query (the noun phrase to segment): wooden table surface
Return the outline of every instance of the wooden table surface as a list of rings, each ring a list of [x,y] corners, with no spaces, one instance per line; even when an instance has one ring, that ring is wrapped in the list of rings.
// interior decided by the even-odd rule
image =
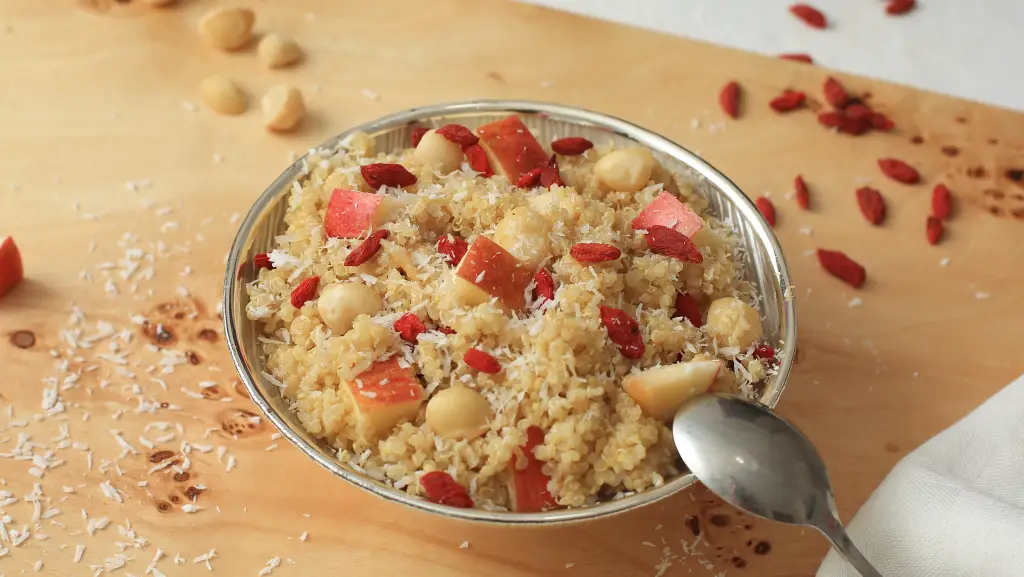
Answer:
[[[255,575],[274,558],[281,558],[272,575],[600,576],[691,575],[811,576],[827,548],[822,539],[808,531],[749,520],[697,489],[618,518],[565,527],[512,529],[446,521],[379,500],[333,479],[260,423],[235,438],[225,432],[255,410],[237,386],[216,315],[224,258],[239,216],[298,152],[349,126],[414,105],[484,97],[526,98],[575,105],[627,118],[699,152],[753,196],[769,194],[780,212],[777,230],[796,281],[799,312],[799,362],[778,409],[805,429],[828,460],[843,518],[849,518],[901,456],[958,419],[1023,371],[1019,353],[1024,340],[1024,184],[1008,178],[1024,165],[1024,115],[850,76],[842,80],[896,120],[896,132],[852,138],[824,131],[809,110],[778,116],[765,103],[787,87],[807,90],[816,109],[825,70],[496,0],[391,1],[253,0],[258,30],[295,35],[308,57],[294,70],[266,71],[251,50],[226,55],[200,44],[195,22],[216,1],[194,0],[157,10],[139,2],[4,0],[0,10],[0,235],[14,235],[24,254],[28,280],[0,304],[0,473],[0,508],[6,516],[0,575],[32,573],[40,561],[43,575],[93,575],[90,564],[140,576],[160,549],[159,571],[168,576],[205,574],[204,553],[216,574]],[[241,117],[220,117],[198,103],[197,83],[214,71],[235,77],[256,101],[271,84],[288,81],[303,89],[311,114],[300,131],[286,136],[264,132],[256,105]],[[819,247],[842,249],[868,267],[869,283],[857,292],[823,273],[807,252]],[[957,207],[942,245],[928,246],[924,231],[931,187],[942,180],[954,190]],[[890,209],[885,225],[874,229],[858,214],[853,191],[868,182],[883,191]],[[925,183],[906,187],[881,176],[876,158],[901,157],[921,169]],[[168,469],[150,473],[153,452],[180,449],[183,439],[191,445],[189,479]],[[743,84],[745,100],[740,120],[725,119],[717,106],[717,90],[731,79]],[[813,210],[802,213],[788,197],[794,175],[803,174],[813,194]],[[161,322],[168,352],[146,347]],[[198,512],[182,507],[197,490]],[[131,314],[148,318],[149,327],[133,324]],[[36,344],[19,349],[27,334],[31,330]],[[86,547],[76,565],[76,545]]]

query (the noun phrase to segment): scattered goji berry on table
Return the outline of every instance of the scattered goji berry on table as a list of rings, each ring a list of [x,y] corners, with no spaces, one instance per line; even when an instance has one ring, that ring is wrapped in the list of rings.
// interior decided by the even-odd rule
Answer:
[[[687,318],[693,326],[698,328],[703,326],[704,322],[702,316],[699,306],[695,298],[688,293],[678,293],[676,297],[674,308],[673,318]]]
[[[844,115],[848,118],[870,122],[874,114],[874,112],[866,105],[859,102],[850,104],[845,110]]]
[[[677,259],[685,263],[703,263],[703,256],[699,249],[689,237],[674,229],[659,225],[652,225],[647,227],[645,237],[649,248],[653,253]]]
[[[361,174],[368,185],[371,189],[376,190],[382,186],[397,187],[411,186],[417,182],[417,177],[400,164],[388,163],[375,163],[359,167]]]
[[[293,307],[297,309],[301,308],[305,303],[315,298],[320,279],[319,276],[313,276],[303,280],[292,292],[290,296],[290,301]]]
[[[642,357],[645,351],[645,346],[643,342],[643,336],[638,324],[629,314],[622,310],[602,305],[600,309],[600,316],[610,338],[624,356],[635,359]]]
[[[810,64],[814,63],[813,59],[810,55],[803,53],[785,53],[779,55],[779,58],[786,60]]]
[[[555,140],[551,144],[551,148],[556,154],[564,156],[575,156],[580,155],[594,147],[593,143],[586,138],[578,137],[567,137]]]
[[[823,13],[817,9],[807,4],[794,4],[789,9],[790,12],[809,26],[818,29],[824,29],[827,25],[827,20]]]
[[[448,263],[452,266],[457,266],[468,251],[469,245],[465,240],[458,236],[449,234],[442,237],[437,241],[436,247],[439,253],[443,255]]]
[[[602,243],[577,243],[570,248],[570,256],[579,262],[585,264],[589,264],[605,262],[617,259],[621,256],[621,250],[613,245]]]
[[[909,185],[915,184],[919,182],[920,176],[917,170],[903,161],[892,158],[878,159],[878,164],[881,170],[885,175],[894,180]]]
[[[473,134],[469,129],[464,126],[456,124],[449,124],[436,129],[436,132],[442,135],[445,139],[458,145],[464,149],[478,143],[479,137]]]
[[[948,218],[952,210],[952,199],[950,190],[943,184],[937,184],[933,190],[931,202],[932,212],[932,216],[940,220],[944,220]]]
[[[866,273],[864,268],[859,264],[840,251],[834,251],[822,249],[818,249],[817,254],[820,265],[830,274],[842,280],[855,288],[860,288],[866,280]]]
[[[466,489],[454,480],[448,473],[441,471],[430,471],[419,478],[420,485],[423,487],[426,498],[431,501],[444,505],[461,508],[472,508],[474,504]]]
[[[810,201],[809,196],[809,192],[801,175],[798,175],[794,180],[795,196],[796,201],[799,207],[805,210],[809,210]]]
[[[501,365],[493,356],[476,348],[469,348],[465,354],[463,360],[468,366],[480,372],[491,374],[499,373],[501,370]]]
[[[542,172],[545,168],[541,167],[522,174],[516,183],[516,186],[520,188],[532,188],[538,185],[540,181]]]
[[[493,171],[486,153],[482,147],[478,144],[474,144],[465,148],[464,150],[468,163],[472,169],[480,174],[483,178],[489,178],[494,175]]]
[[[548,300],[553,300],[555,289],[553,277],[546,269],[542,268],[538,270],[535,276],[534,300],[539,300],[542,298]]]
[[[890,15],[901,15],[913,10],[916,6],[916,0],[891,0],[886,7],[886,13]]]
[[[274,267],[268,253],[261,253],[253,256],[253,264],[257,272],[262,269],[266,268],[269,269],[273,269]]]
[[[863,216],[871,223],[875,225],[881,224],[884,220],[886,213],[886,206],[884,200],[879,191],[870,187],[862,187],[856,190],[857,201]]]
[[[774,227],[776,223],[776,211],[774,205],[768,198],[762,196],[755,199],[755,204],[759,211],[770,226]]]
[[[24,279],[24,269],[21,254],[12,237],[7,236],[0,245],[0,298],[4,297],[17,285]]]
[[[410,312],[405,314],[396,321],[393,326],[394,330],[399,333],[402,339],[410,343],[416,343],[418,335],[428,331],[425,325],[416,314]]]
[[[719,102],[722,109],[728,116],[734,119],[738,118],[739,112],[740,88],[739,84],[734,81],[729,81],[722,89],[719,95]]]
[[[895,124],[889,117],[884,114],[876,112],[873,112],[871,119],[872,128],[881,131],[889,131],[895,128]]]
[[[412,128],[410,136],[411,140],[412,147],[417,147],[423,136],[430,130],[425,127],[421,127],[417,126]]]
[[[841,83],[832,77],[828,77],[825,82],[823,88],[825,98],[834,108],[845,108],[849,99],[849,95]]]
[[[381,247],[381,240],[386,239],[389,235],[388,230],[380,230],[372,233],[361,243],[351,251],[344,261],[344,265],[351,267],[360,266],[374,257]]]
[[[770,107],[777,112],[782,113],[788,112],[799,108],[804,104],[806,97],[805,93],[798,91],[786,90],[783,94],[776,97],[769,102]]]
[[[944,227],[941,220],[933,216],[929,216],[926,223],[926,231],[928,242],[932,245],[937,245],[944,233]]]

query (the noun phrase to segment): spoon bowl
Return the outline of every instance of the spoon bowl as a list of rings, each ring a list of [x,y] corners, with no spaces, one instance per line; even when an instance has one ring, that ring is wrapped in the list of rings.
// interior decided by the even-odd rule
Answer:
[[[733,506],[760,517],[784,523],[814,527],[828,537],[838,551],[865,577],[881,577],[851,541],[839,521],[825,465],[813,444],[793,425],[761,404],[734,395],[708,394],[695,398],[679,409],[673,421],[673,437],[679,454],[692,473],[711,491]]]

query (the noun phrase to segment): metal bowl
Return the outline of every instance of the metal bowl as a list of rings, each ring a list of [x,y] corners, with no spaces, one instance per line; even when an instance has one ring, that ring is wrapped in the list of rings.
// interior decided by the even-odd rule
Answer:
[[[742,241],[747,277],[759,291],[766,337],[781,348],[782,360],[776,377],[767,384],[758,400],[771,408],[779,400],[792,366],[796,345],[795,309],[792,300],[785,296],[790,284],[789,274],[778,242],[754,205],[736,185],[695,154],[661,136],[617,118],[570,107],[544,103],[496,100],[442,104],[417,108],[380,118],[339,134],[320,145],[320,149],[335,149],[350,133],[363,132],[376,139],[377,150],[397,150],[407,146],[413,126],[437,127],[455,122],[472,128],[516,113],[543,143],[565,136],[583,136],[597,143],[638,144],[649,148],[663,165],[691,182],[695,190],[708,199],[711,213],[731,225]],[[317,463],[345,481],[386,499],[452,518],[507,524],[545,524],[587,520],[623,512],[658,501],[695,483],[693,474],[682,474],[648,490],[592,506],[533,513],[525,513],[453,508],[418,498],[378,482],[362,472],[349,468],[335,457],[335,451],[306,432],[277,387],[263,376],[264,367],[255,325],[245,314],[248,298],[244,286],[256,276],[251,257],[272,249],[274,236],[283,232],[289,186],[304,173],[305,156],[286,169],[259,197],[240,226],[229,255],[224,288],[224,325],[226,338],[234,364],[251,398],[286,438]]]

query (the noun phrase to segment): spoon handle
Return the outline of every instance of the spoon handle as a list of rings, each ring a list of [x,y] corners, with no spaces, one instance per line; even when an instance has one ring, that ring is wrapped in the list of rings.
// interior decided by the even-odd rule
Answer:
[[[883,577],[863,555],[850,538],[840,522],[836,517],[833,516],[825,522],[821,524],[818,528],[832,543],[835,549],[864,577]]]

